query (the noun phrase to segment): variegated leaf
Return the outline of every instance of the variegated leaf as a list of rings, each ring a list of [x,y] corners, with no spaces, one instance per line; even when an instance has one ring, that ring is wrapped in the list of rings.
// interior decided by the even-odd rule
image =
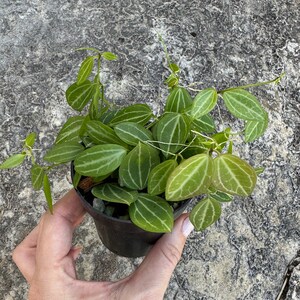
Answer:
[[[157,196],[149,196],[151,195],[141,193],[138,196],[137,200],[130,205],[129,209],[129,213],[131,221],[137,226],[141,228],[146,231],[159,233],[170,232],[172,231],[174,220],[172,209],[170,205],[163,199]]]
[[[75,171],[84,176],[96,177],[108,174],[112,172],[117,169],[120,165],[127,152],[125,148],[119,145],[113,144],[107,144],[103,145],[98,145],[88,149],[83,152],[76,158],[74,163],[75,167]]]
[[[135,104],[124,108],[117,112],[117,114],[110,120],[109,124],[110,126],[114,126],[120,123],[125,122],[132,122],[144,125],[150,120],[153,115],[152,111],[148,105],[144,104]]]
[[[192,124],[192,129],[199,132],[211,133],[215,131],[215,126],[214,121],[210,114],[206,114],[199,118],[195,119],[193,119]]]
[[[255,96],[243,89],[237,89],[228,90],[223,93],[223,98],[226,106],[229,111],[236,117],[241,119],[246,120],[264,121],[265,117],[265,112],[261,105]]]
[[[63,126],[59,132],[55,141],[56,145],[57,144],[68,141],[71,142],[76,141],[80,141],[79,132],[80,129],[84,120],[84,116],[76,116],[74,117],[70,117]]]
[[[82,110],[87,104],[90,100],[91,100],[94,87],[94,83],[93,85],[89,80],[85,81],[79,85],[75,83],[70,86],[69,87],[66,92],[66,96],[68,104],[74,109],[78,111],[82,111]]]
[[[233,195],[247,196],[251,194],[256,184],[257,177],[254,168],[245,161],[236,156],[229,154],[222,154],[214,159],[214,166],[212,179],[212,183],[215,188],[220,191]]]
[[[137,198],[139,193],[135,190],[131,190],[124,187],[121,187],[117,184],[109,183],[105,183],[100,185],[99,185],[92,188],[92,194],[96,197],[103,200],[110,202],[125,204],[129,205],[134,202]]]
[[[212,170],[213,166],[213,161],[210,155],[202,153],[191,157],[185,160],[176,167],[169,177],[167,182],[166,189],[166,199],[169,201],[178,201],[190,198],[201,194],[206,192],[211,183]]]
[[[203,116],[209,113],[215,106],[216,105],[218,96],[215,88],[207,88],[198,93],[195,98],[193,102],[191,110],[189,112],[191,115],[193,119],[198,119]]]
[[[208,197],[199,202],[192,210],[189,217],[191,222],[194,226],[196,230],[201,231],[205,229],[211,225],[216,221],[218,220],[221,214],[221,206],[219,202],[212,198]]]
[[[129,152],[122,162],[119,169],[119,174],[120,184],[129,188],[132,189],[142,190],[147,186],[147,182],[150,172],[155,166],[159,164],[160,160],[159,156],[158,151],[152,148],[151,146],[143,144],[140,141],[135,148]]]
[[[176,87],[171,90],[171,91],[167,99],[165,107],[165,112],[182,112],[188,107],[192,104],[192,99],[189,93],[185,88],[180,87]]]
[[[190,119],[185,115],[179,113],[175,113],[171,112],[172,113],[167,113],[158,121],[156,131],[157,139],[159,143],[159,147],[160,147],[165,157],[170,157],[170,154],[174,154],[182,148],[187,139],[189,133],[190,125]]]
[[[246,121],[245,132],[245,142],[251,142],[258,138],[258,137],[262,136],[267,128],[268,124],[268,116],[266,112],[264,121],[260,121],[252,120]]]
[[[145,128],[141,125],[136,123],[130,122],[122,122],[124,123],[117,124],[114,128],[115,132],[119,138],[127,144],[129,145],[136,146],[140,140],[142,142],[144,141],[148,141],[153,140],[153,137],[151,131]]]
[[[165,190],[168,178],[172,172],[177,166],[178,165],[176,161],[177,160],[172,159],[171,160],[167,160],[161,163],[152,169],[149,176],[148,183],[148,193],[151,195],[157,195],[162,194]]]
[[[63,142],[65,143],[56,144],[49,150],[47,152],[44,157],[44,161],[45,160],[52,163],[58,164],[63,163],[70,162],[76,158],[85,148],[80,144],[76,142]]]
[[[83,83],[87,80],[91,73],[93,68],[94,62],[94,57],[92,56],[88,56],[82,63],[79,70],[77,78],[77,84],[79,85]]]
[[[38,165],[34,164],[31,168],[31,179],[32,185],[35,190],[38,190],[42,188],[43,186],[43,182],[45,173],[44,168]]]
[[[126,147],[126,145],[116,134],[113,129],[99,121],[93,120],[86,122],[86,132],[88,136],[92,141],[93,143],[97,145],[104,144],[118,144],[123,146]]]

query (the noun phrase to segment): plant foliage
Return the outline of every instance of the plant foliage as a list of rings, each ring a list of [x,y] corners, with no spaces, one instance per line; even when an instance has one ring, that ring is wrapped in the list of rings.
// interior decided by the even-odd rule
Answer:
[[[91,51],[92,55],[87,56],[81,64],[76,79],[66,90],[66,101],[80,115],[69,117],[58,133],[54,145],[45,155],[46,166],[38,165],[35,160],[33,147],[37,137],[35,133],[30,133],[24,141],[22,151],[9,157],[0,165],[0,169],[16,168],[28,158],[32,161],[31,180],[35,190],[43,189],[50,210],[52,211],[51,189],[48,174],[52,168],[64,163],[74,162],[75,174],[73,180],[75,188],[81,188],[82,182],[88,180],[92,184],[88,187],[95,197],[109,203],[120,205],[125,208],[131,221],[144,230],[154,232],[171,232],[173,225],[173,204],[193,197],[202,196],[191,212],[190,219],[197,230],[203,230],[218,220],[221,214],[222,203],[231,201],[233,196],[249,196],[254,190],[261,168],[254,168],[245,161],[233,153],[234,138],[236,134],[224,126],[221,118],[215,123],[215,116],[220,117],[220,112],[217,108],[219,101],[223,101],[229,113],[244,122],[245,126],[242,131],[245,142],[252,142],[264,134],[268,124],[268,115],[254,94],[250,93],[247,89],[253,87],[271,83],[278,83],[282,76],[270,81],[225,89],[220,91],[213,87],[209,87],[196,91],[188,86],[180,86],[180,67],[172,62],[163,43],[170,73],[165,82],[169,90],[164,109],[160,115],[155,115],[147,104],[136,103],[120,108],[105,98],[105,87],[101,80],[100,71],[101,61],[115,61],[118,56],[110,52],[102,52],[94,48],[82,48],[77,50]]]

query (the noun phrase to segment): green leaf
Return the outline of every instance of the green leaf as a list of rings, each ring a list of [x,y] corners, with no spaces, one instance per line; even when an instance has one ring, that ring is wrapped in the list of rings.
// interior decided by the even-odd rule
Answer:
[[[82,63],[78,73],[77,80],[77,84],[79,85],[83,83],[87,80],[91,73],[93,69],[94,63],[94,57],[92,56],[88,56]]]
[[[98,84],[96,84],[94,91],[93,98],[90,104],[89,109],[89,115],[91,120],[98,120],[101,114],[100,109],[99,101],[101,97],[100,89]]]
[[[263,135],[268,126],[268,115],[269,114],[265,113],[265,117],[264,121],[260,121],[252,120],[246,121],[245,132],[245,142],[251,142]]]
[[[145,141],[153,140],[152,134],[151,131],[145,128],[141,125],[136,123],[130,122],[123,122],[125,123],[120,123],[115,126],[114,128],[115,132],[119,138],[127,144],[130,145],[135,146],[137,145],[139,141]]]
[[[207,152],[209,148],[211,147],[206,145],[207,141],[207,139],[201,136],[196,136],[193,141],[193,142],[189,144],[189,145],[185,150],[181,152],[181,154],[184,158],[188,158],[195,155]]]
[[[34,164],[31,168],[31,179],[32,185],[35,190],[40,190],[43,186],[43,182],[45,173],[44,168],[38,165]]]
[[[158,151],[152,148],[151,146],[143,144],[140,141],[135,148],[129,152],[122,162],[119,169],[119,173],[120,185],[125,186],[132,189],[142,190],[147,186],[147,182],[150,172],[160,161]]]
[[[178,84],[179,80],[177,76],[178,75],[176,75],[173,73],[169,75],[167,79],[166,79],[164,83],[168,85],[169,88],[173,88],[174,87]]]
[[[51,190],[49,179],[47,174],[45,172],[43,179],[43,187],[44,195],[45,195],[49,210],[50,210],[51,214],[53,213],[53,203],[52,199]]]
[[[88,149],[83,152],[76,158],[74,163],[75,167],[75,171],[82,175],[87,176],[96,177],[100,176],[105,175],[112,172],[117,169],[120,165],[127,152],[125,148],[119,145],[111,144],[107,144],[103,145],[98,145]]]
[[[218,96],[215,88],[207,88],[198,93],[195,98],[193,102],[192,107],[190,111],[191,116],[195,119],[197,119],[205,115],[211,111],[215,106],[216,105]]]
[[[106,124],[110,124],[109,123],[112,119],[118,112],[120,110],[114,109],[115,110],[109,109],[107,110],[101,114],[100,118],[99,119],[102,123]]]
[[[117,60],[118,58],[118,56],[113,53],[109,52],[104,52],[100,55],[105,59],[110,61]]]
[[[161,163],[152,169],[149,176],[148,183],[148,193],[151,195],[158,195],[164,192],[165,190],[168,178],[172,172],[177,166],[178,165],[175,159],[172,160],[167,160]]]
[[[232,196],[225,193],[218,191],[213,192],[215,193],[209,193],[209,197],[214,199],[220,202],[228,202],[232,201]]]
[[[13,155],[5,160],[1,165],[0,163],[0,169],[8,169],[16,167],[22,164],[26,156],[26,154],[20,153],[22,154],[17,154]]]
[[[174,87],[171,91],[167,99],[165,107],[165,112],[182,112],[188,107],[192,104],[192,98],[189,93],[185,88],[178,87]]]
[[[72,185],[73,183],[74,188],[78,188],[77,187],[81,179],[81,175],[79,173],[75,172],[74,173],[73,180]]]
[[[80,141],[79,132],[80,129],[84,120],[84,116],[78,116],[74,117],[70,117],[63,126],[59,132],[55,141],[55,145],[56,144],[62,143],[67,141],[70,142],[78,142]]]
[[[90,137],[94,144],[99,144],[97,145],[104,144],[118,144],[124,146],[125,148],[127,147],[125,143],[120,139],[114,131],[113,129],[99,121],[93,120],[92,121],[88,121],[86,124],[86,132],[89,137]]]
[[[211,133],[215,131],[215,126],[213,118],[212,119],[211,115],[207,114],[197,119],[193,119],[192,124],[192,129],[199,132]]]
[[[223,93],[223,98],[226,106],[229,111],[236,117],[244,120],[248,120],[265,121],[265,112],[261,105],[255,96],[245,90],[241,89],[233,89],[227,91]]]
[[[191,222],[194,226],[196,230],[201,231],[202,231],[211,225],[216,221],[218,220],[221,214],[221,206],[219,202],[213,199],[208,197],[200,201],[192,210],[189,217]]]
[[[79,86],[76,82],[70,86],[69,87],[66,92],[66,98],[69,105],[74,109],[78,111],[82,111],[82,110],[87,104],[91,99],[92,97],[94,86],[88,79],[81,84]]]
[[[114,126],[120,123],[125,122],[132,122],[144,125],[150,120],[153,114],[149,106],[145,104],[133,104],[118,111],[116,115],[110,120],[109,124],[110,126]]]
[[[136,200],[138,196],[138,192],[135,190],[131,190],[124,187],[120,187],[119,185],[111,183],[104,183],[106,184],[99,185],[92,188],[92,194],[96,197],[103,200],[110,202],[125,204],[129,205],[135,201]]]
[[[84,137],[86,137],[87,126],[87,122],[89,122],[91,120],[89,115],[86,115],[83,120],[83,121],[79,130],[79,136],[83,141]]]
[[[189,133],[190,125],[190,119],[185,115],[178,113],[167,113],[158,121],[157,126],[157,141],[159,142],[159,146],[162,150],[165,157],[170,157],[170,154],[174,154],[183,147],[183,145],[186,141]]]
[[[215,142],[216,146],[215,149],[219,151],[221,151],[225,146],[229,138],[231,129],[230,128],[226,128],[224,131],[220,132],[217,133],[212,135],[211,137]]]
[[[206,192],[211,183],[211,179],[213,166],[213,159],[207,154],[202,153],[191,157],[185,160],[181,163],[175,169],[171,174],[168,179],[166,189],[166,199],[169,201],[178,201],[187,199],[201,194]]]
[[[174,63],[170,63],[169,66],[170,70],[175,73],[177,73],[181,70],[180,69],[178,65]]]
[[[229,154],[222,154],[214,159],[214,169],[213,173],[212,182],[213,186],[218,190],[233,195],[247,196],[251,194],[256,184],[257,177],[254,168],[245,161],[236,156]]]
[[[86,148],[77,142],[71,142],[67,141],[59,144],[55,144],[50,150],[48,150],[44,157],[44,161],[45,160],[52,163],[58,164],[63,163],[70,162],[76,158],[76,156],[80,154]]]
[[[172,209],[170,205],[163,199],[157,196],[149,196],[151,195],[141,193],[138,196],[137,200],[130,205],[129,209],[129,213],[131,221],[137,226],[141,228],[146,231],[160,233],[167,232],[171,232],[173,227],[174,219]]]
[[[33,132],[31,133],[26,137],[25,142],[25,146],[32,148],[35,142],[36,138],[36,134],[37,133]]]

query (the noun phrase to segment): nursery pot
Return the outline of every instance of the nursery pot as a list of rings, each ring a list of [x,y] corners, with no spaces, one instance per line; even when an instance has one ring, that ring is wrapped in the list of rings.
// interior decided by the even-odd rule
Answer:
[[[94,196],[89,192],[85,192],[79,188],[75,188],[76,191],[80,198],[82,204],[88,213],[93,217],[97,230],[99,236],[103,244],[111,251],[118,255],[128,257],[138,257],[145,256],[158,239],[162,236],[162,233],[154,233],[145,231],[135,225],[129,220],[124,220],[112,217],[98,211],[92,207]],[[174,211],[174,219],[178,218],[184,211],[191,200],[181,201],[179,206]],[[71,173],[72,179],[74,174],[74,167],[72,162],[71,169]]]

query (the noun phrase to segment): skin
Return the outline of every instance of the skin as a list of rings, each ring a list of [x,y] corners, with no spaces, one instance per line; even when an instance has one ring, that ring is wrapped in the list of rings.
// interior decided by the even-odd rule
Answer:
[[[187,236],[193,228],[188,219],[188,215],[184,214],[176,221],[172,232],[164,235],[151,250],[142,263],[131,275],[117,282],[102,282],[77,280],[76,275],[75,261],[80,252],[81,248],[72,246],[72,238],[74,230],[83,220],[85,212],[75,191],[71,190],[55,204],[53,216],[48,211],[43,215],[39,223],[32,231],[13,251],[13,259],[29,285],[29,300],[77,299],[94,300],[107,299],[131,299],[155,300],[162,299],[167,288],[171,275],[180,259]]]

